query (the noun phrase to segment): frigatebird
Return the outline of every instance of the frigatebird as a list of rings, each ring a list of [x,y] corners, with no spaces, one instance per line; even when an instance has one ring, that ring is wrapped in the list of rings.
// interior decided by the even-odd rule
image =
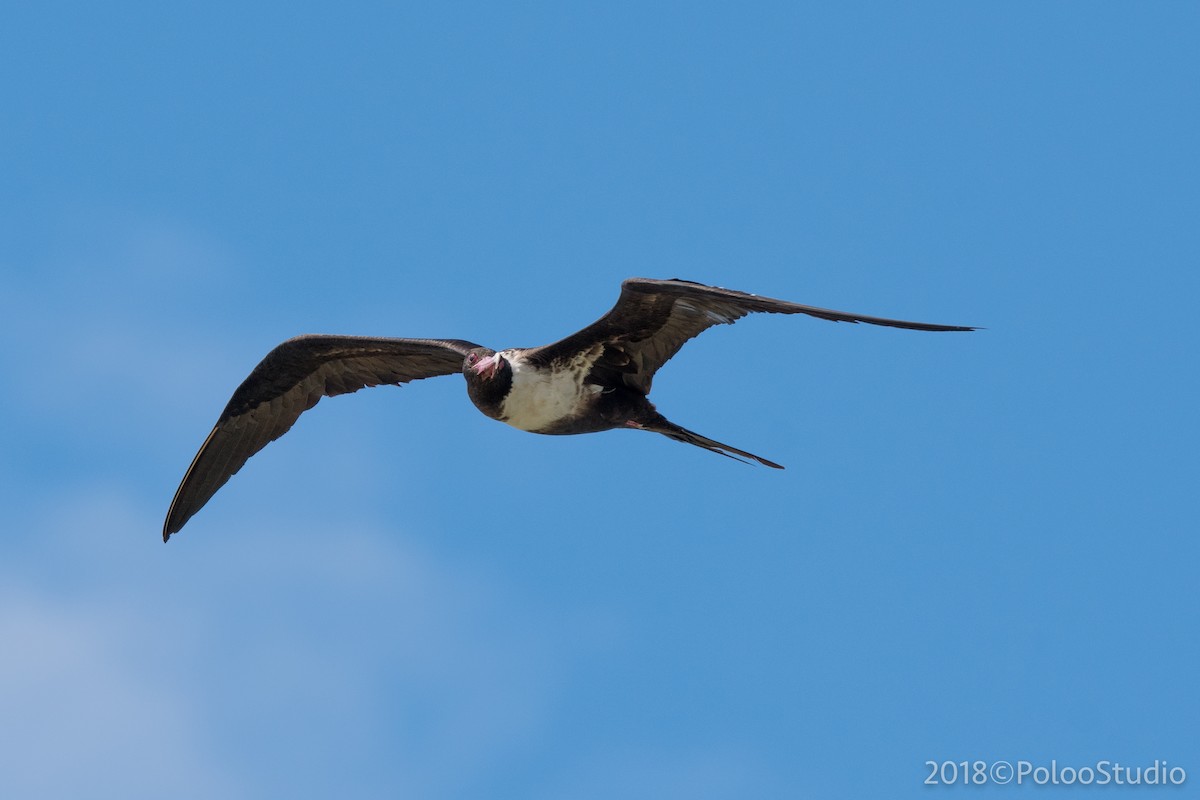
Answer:
[[[690,431],[666,419],[647,398],[655,373],[689,340],[714,325],[732,323],[749,313],[805,314],[823,319],[926,331],[970,331],[976,328],[904,321],[836,311],[686,281],[633,278],[624,281],[617,304],[596,322],[555,343],[540,347],[494,350],[460,339],[418,339],[304,334],[286,341],[270,351],[236,390],[186,472],[169,508],[162,533],[166,542],[256,453],[289,430],[301,414],[323,398],[379,385],[388,385],[462,372],[470,399],[483,414],[527,432],[556,435],[577,434],[624,428],[649,431],[723,455],[781,469],[777,463]]]

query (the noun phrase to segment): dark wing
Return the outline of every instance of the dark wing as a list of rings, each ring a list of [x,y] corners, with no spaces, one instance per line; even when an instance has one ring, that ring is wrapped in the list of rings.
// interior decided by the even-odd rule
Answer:
[[[237,389],[189,467],[173,499],[163,529],[164,542],[177,531],[258,451],[287,432],[303,412],[313,407],[323,397],[353,392],[362,388],[445,375],[461,371],[466,352],[478,346],[462,340],[411,339],[308,335],[285,341],[270,352]]]
[[[862,323],[927,331],[969,331],[975,328],[906,321],[848,313],[794,303],[676,279],[666,280],[632,278],[623,282],[621,294],[615,306],[598,321],[556,343],[530,351],[526,357],[540,363],[568,360],[577,354],[604,345],[594,368],[610,380],[618,378],[631,387],[648,394],[654,373],[688,341],[713,325],[734,322],[749,313],[758,312],[808,315],[838,322]]]

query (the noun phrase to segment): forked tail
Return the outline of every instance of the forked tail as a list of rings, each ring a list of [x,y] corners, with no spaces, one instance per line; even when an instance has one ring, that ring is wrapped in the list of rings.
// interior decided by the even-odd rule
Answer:
[[[696,433],[673,423],[656,413],[656,419],[638,424],[637,427],[661,434],[677,441],[694,445],[715,453],[748,463],[745,459],[749,459],[771,468],[784,469],[782,465],[729,445],[721,443]]]

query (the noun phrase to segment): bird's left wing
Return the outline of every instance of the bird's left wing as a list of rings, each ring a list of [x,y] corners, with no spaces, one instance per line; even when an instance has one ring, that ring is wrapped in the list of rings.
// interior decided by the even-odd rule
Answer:
[[[676,279],[666,280],[632,278],[623,282],[620,296],[615,306],[596,322],[558,342],[529,351],[528,357],[537,362],[568,361],[577,354],[602,346],[593,369],[602,369],[621,376],[625,384],[648,394],[654,373],[690,339],[717,324],[729,324],[751,313],[803,314],[832,321],[858,323],[926,331],[972,331],[973,327],[945,325],[870,316],[805,305]]]
[[[272,350],[239,386],[187,470],[168,511],[163,530],[164,541],[180,529],[254,454],[289,430],[303,412],[314,406],[322,397],[343,394],[378,385],[394,384],[460,372],[464,357],[476,345],[462,340],[383,338],[317,335],[305,335],[288,340]]]

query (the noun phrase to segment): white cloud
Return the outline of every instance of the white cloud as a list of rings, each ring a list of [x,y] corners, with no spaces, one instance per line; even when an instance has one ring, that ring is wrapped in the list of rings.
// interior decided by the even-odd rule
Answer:
[[[63,601],[32,588],[10,588],[0,595],[0,641],[5,642],[5,655],[0,663],[0,745],[6,766],[0,771],[0,796],[15,798],[203,798],[244,796],[236,780],[221,767],[199,728],[195,707],[138,662],[140,624],[109,608],[96,610]]]
[[[0,634],[7,656],[0,663],[0,747],[19,767],[0,771],[0,797],[149,797],[328,796],[340,787],[434,798],[460,796],[543,730],[557,690],[559,661],[545,640],[549,621],[486,576],[451,568],[396,538],[350,523],[327,525],[276,518],[270,535],[244,530],[165,546],[153,540],[157,518],[113,487],[98,486],[68,491],[23,515],[31,548],[0,568]]]

